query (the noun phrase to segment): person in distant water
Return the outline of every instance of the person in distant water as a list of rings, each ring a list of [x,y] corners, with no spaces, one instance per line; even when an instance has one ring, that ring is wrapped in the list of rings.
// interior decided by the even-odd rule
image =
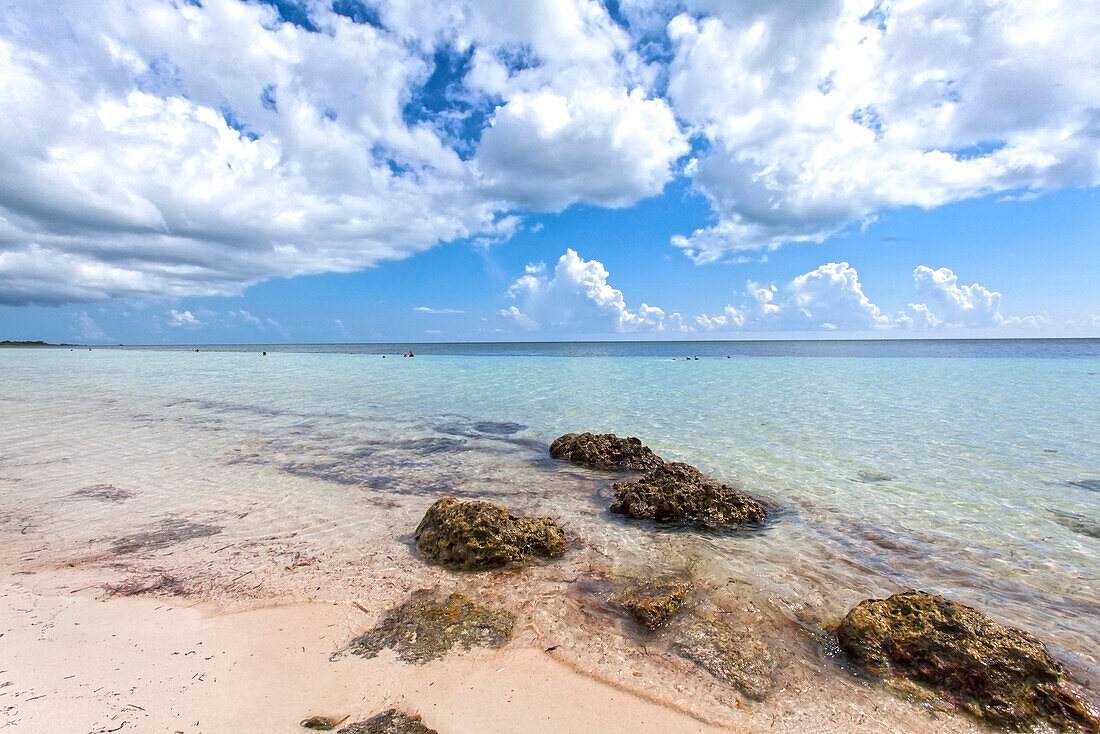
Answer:
[[[415,355],[412,349],[410,349],[408,355],[410,357],[415,357]]]
[[[264,351],[262,352],[262,356],[266,357],[268,352]]]

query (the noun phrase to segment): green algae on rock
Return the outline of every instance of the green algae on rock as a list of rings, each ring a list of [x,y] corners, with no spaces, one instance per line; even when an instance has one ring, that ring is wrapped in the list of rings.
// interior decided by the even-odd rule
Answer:
[[[611,512],[638,519],[651,519],[659,521],[678,521],[709,528],[764,522],[768,512],[761,503],[727,485],[708,479],[696,468],[684,463],[672,462],[659,467],[638,480],[619,482],[611,485],[616,497],[610,508]]]
[[[636,583],[617,596],[615,601],[627,610],[637,622],[653,632],[665,625],[671,617],[675,615],[684,604],[691,586],[689,582],[680,579],[665,578],[653,580],[644,580]]]
[[[767,697],[773,686],[772,675],[776,665],[769,648],[749,633],[738,631],[720,622],[712,620],[700,620],[685,626],[678,634],[673,646],[681,656],[696,663],[717,679],[733,685],[751,700],[760,701]]]
[[[563,459],[597,468],[642,471],[649,471],[664,464],[664,460],[642,444],[638,438],[632,437],[622,438],[614,434],[595,434],[585,432],[565,434],[554,440],[550,447],[550,455],[557,459]]]
[[[403,662],[418,664],[441,658],[456,644],[468,650],[475,646],[499,646],[510,637],[515,623],[514,615],[504,610],[494,610],[476,605],[462,594],[454,593],[446,597],[437,597],[432,590],[418,590],[404,603],[388,613],[379,625],[350,642],[346,651],[372,659],[384,648],[391,648]]]
[[[1040,641],[1028,633],[997,622],[977,610],[939,596],[919,591],[907,591],[884,599],[864,600],[847,614],[835,632],[841,649],[853,663],[872,673],[889,678],[899,677],[925,686],[968,713],[1000,726],[1025,731],[1043,722],[1063,731],[1100,732],[1100,722],[1064,683],[1065,670],[1047,651]]]
[[[353,723],[339,730],[338,734],[438,734],[437,731],[424,725],[419,715],[409,715],[394,709],[390,709],[367,720]]]
[[[430,507],[415,532],[416,545],[420,553],[433,562],[458,570],[481,570],[521,564],[536,556],[553,557],[562,555],[566,549],[565,536],[560,526],[551,517],[527,518],[514,515],[504,508],[487,502],[475,501],[463,502],[451,497],[443,497]]]

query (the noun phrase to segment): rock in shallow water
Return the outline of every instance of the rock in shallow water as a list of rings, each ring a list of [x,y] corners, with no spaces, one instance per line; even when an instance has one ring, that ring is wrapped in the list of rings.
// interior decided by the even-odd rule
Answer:
[[[498,646],[509,638],[514,627],[515,617],[510,612],[478,606],[461,594],[454,593],[445,598],[437,597],[429,590],[421,590],[414,593],[410,599],[387,615],[378,626],[351,641],[346,651],[369,658],[375,657],[383,648],[390,648],[405,662],[419,664],[442,657],[456,644],[468,649],[477,646]]]
[[[1063,683],[1065,669],[1049,655],[1041,642],[1026,632],[1000,624],[975,609],[926,592],[910,591],[879,600],[866,600],[850,611],[835,631],[841,648],[852,662],[873,673],[887,677],[897,676],[924,685],[967,712],[997,725],[1023,730],[1043,722],[1065,731],[1100,732],[1100,723]]]
[[[695,467],[674,461],[658,468],[636,481],[619,482],[611,485],[616,497],[610,508],[611,512],[634,518],[684,522],[709,528],[764,522],[768,513],[761,503],[729,486],[707,479]]]
[[[690,585],[686,580],[664,578],[650,581],[641,581],[635,584],[619,595],[616,601],[629,612],[638,623],[652,631],[659,629],[682,607],[686,600]]]
[[[614,434],[595,434],[586,432],[565,434],[554,440],[550,447],[550,454],[553,458],[566,460],[598,468],[609,469],[645,471],[652,470],[664,464],[663,460],[634,437],[622,438]]]
[[[408,715],[394,709],[390,709],[367,720],[353,723],[339,730],[338,734],[439,734],[436,730],[429,728],[423,724],[420,715]]]
[[[718,679],[736,686],[746,697],[759,702],[767,697],[773,686],[772,676],[776,664],[767,646],[747,632],[740,632],[720,622],[702,619],[687,626],[677,636],[675,647],[680,655],[694,662]]]
[[[551,517],[527,518],[514,515],[504,508],[487,502],[475,501],[462,502],[450,496],[437,501],[430,507],[415,532],[416,545],[420,553],[435,563],[459,570],[482,570],[523,563],[535,556],[554,557],[562,555],[566,549],[566,540],[561,528]]]

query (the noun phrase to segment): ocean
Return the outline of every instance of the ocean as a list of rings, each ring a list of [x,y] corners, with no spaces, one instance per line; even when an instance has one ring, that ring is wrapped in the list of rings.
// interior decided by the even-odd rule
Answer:
[[[5,565],[29,573],[66,564],[90,570],[113,588],[145,583],[226,606],[361,597],[394,604],[418,586],[456,587],[519,611],[521,641],[559,644],[577,667],[614,680],[627,665],[648,671],[635,650],[641,638],[610,602],[620,580],[666,572],[690,576],[696,585],[693,614],[736,620],[775,649],[777,690],[807,688],[818,677],[851,678],[825,631],[860,600],[914,587],[942,594],[1037,635],[1083,681],[1100,673],[1100,339],[1075,340],[700,342],[199,346],[0,350],[0,531]],[[623,519],[608,512],[614,475],[551,460],[546,449],[556,436],[581,430],[636,436],[666,459],[690,462],[705,473],[772,502],[778,509],[762,528],[706,534]],[[445,495],[491,500],[523,513],[552,515],[565,526],[571,548],[564,559],[517,571],[456,575],[421,562],[410,537],[430,502]],[[712,685],[679,662],[647,694],[672,701]],[[720,691],[689,705],[712,717],[724,706]]]

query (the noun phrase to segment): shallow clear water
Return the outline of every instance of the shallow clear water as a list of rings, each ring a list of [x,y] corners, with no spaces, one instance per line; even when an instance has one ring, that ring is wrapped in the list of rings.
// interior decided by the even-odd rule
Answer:
[[[415,345],[417,359],[401,359],[402,346],[262,347],[179,349],[0,349],[0,530],[22,560],[50,555],[132,574],[191,569],[204,594],[305,598],[365,590],[350,571],[369,569],[380,599],[398,598],[415,583],[451,583],[447,574],[418,562],[408,540],[426,506],[443,494],[490,499],[525,512],[555,515],[571,536],[571,560],[526,571],[525,585],[466,578],[484,593],[531,605],[531,637],[556,634],[567,611],[601,614],[584,605],[604,592],[595,581],[654,570],[686,570],[698,578],[709,610],[790,622],[815,631],[863,599],[911,587],[942,593],[1037,634],[1084,679],[1100,671],[1100,340],[1063,341],[540,345]],[[638,436],[666,459],[688,461],[707,473],[776,502],[781,510],[763,530],[712,535],[676,533],[609,515],[611,476],[553,462],[546,454],[551,439],[579,429]],[[194,526],[132,554],[123,540],[182,522]],[[248,548],[264,548],[267,567],[248,554]],[[123,490],[126,497],[95,491],[100,484]],[[245,587],[237,572],[261,583]],[[552,591],[570,582],[569,595]]]

